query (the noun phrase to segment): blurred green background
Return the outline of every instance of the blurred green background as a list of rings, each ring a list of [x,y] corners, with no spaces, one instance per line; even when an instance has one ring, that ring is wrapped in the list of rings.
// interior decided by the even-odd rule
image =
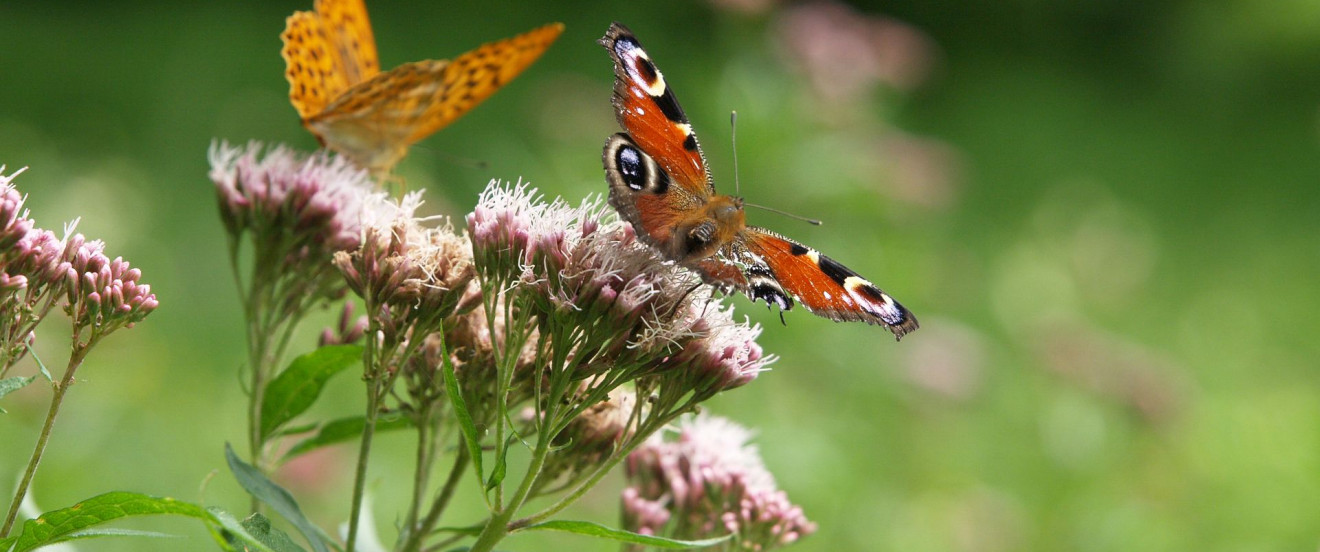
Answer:
[[[939,551],[1064,550],[1300,550],[1320,543],[1320,286],[1320,5],[1310,0],[890,2],[851,6],[746,0],[637,3],[488,1],[480,2],[370,2],[382,66],[453,55],[556,19],[568,29],[541,61],[482,106],[413,149],[398,170],[437,213],[465,214],[489,178],[529,180],[548,194],[576,199],[605,191],[599,149],[616,127],[610,105],[610,58],[594,42],[616,18],[635,30],[679,96],[699,133],[721,191],[734,192],[728,111],[737,109],[742,194],[750,201],[826,220],[819,229],[756,210],[750,218],[820,249],[875,281],[917,313],[923,328],[897,345],[879,328],[831,323],[798,310],[779,317],[736,297],[738,308],[766,326],[760,343],[783,358],[754,383],[710,402],[708,410],[757,428],[761,451],[779,483],[821,528],[796,549]],[[312,6],[305,1],[131,2],[5,2],[0,15],[0,164],[32,167],[17,180],[39,225],[50,229],[81,216],[80,230],[142,269],[163,307],[137,328],[112,336],[80,372],[35,485],[35,499],[48,510],[109,490],[134,490],[242,510],[247,503],[223,467],[222,444],[244,441],[242,325],[205,161],[210,140],[283,142],[308,151],[316,146],[288,103],[278,36],[288,13]],[[353,450],[343,447],[290,466],[278,475],[315,519],[328,528],[345,518]],[[49,388],[37,384],[4,399],[0,427],[0,479],[20,472],[45,411]],[[377,524],[390,540],[410,469],[407,437],[385,437],[371,475]],[[184,534],[184,541],[102,540],[78,545],[89,550],[211,550],[201,526],[178,520],[144,520],[127,525]],[[566,535],[518,536],[504,542],[505,550],[615,550],[616,546]],[[569,516],[615,523],[619,479],[595,489]],[[357,382],[344,376],[318,411],[324,415],[360,410]],[[56,320],[40,332],[42,357],[54,368],[67,359]],[[469,487],[449,524],[473,523],[481,506]],[[303,328],[309,347],[328,314]]]

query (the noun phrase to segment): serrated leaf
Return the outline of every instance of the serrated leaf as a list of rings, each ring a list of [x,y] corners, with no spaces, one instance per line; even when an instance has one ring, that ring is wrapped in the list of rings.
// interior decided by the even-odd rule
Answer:
[[[467,407],[456,379],[454,367],[447,352],[442,350],[439,356],[442,360],[442,370],[445,387],[466,443],[470,459],[471,458],[479,485],[484,485],[484,472],[481,447],[475,424]]]
[[[0,380],[0,399],[12,392],[22,388],[34,381],[36,376],[25,377],[20,376],[7,378]],[[0,413],[8,413],[2,408],[0,408]]]
[[[361,436],[365,425],[365,416],[353,416],[330,421],[320,426],[317,434],[297,443],[282,457],[283,462],[321,447],[352,440]],[[375,432],[378,433],[412,427],[412,420],[404,417],[377,420]]]
[[[272,481],[254,467],[244,462],[235,455],[231,446],[226,442],[225,449],[226,459],[231,470],[242,487],[250,494],[270,507],[298,529],[316,552],[328,552],[325,544],[321,539],[319,530],[304,516],[296,501],[289,492]]]
[[[122,518],[143,515],[179,515],[199,519],[209,523],[217,522],[216,518],[200,506],[167,498],[163,498],[128,492],[111,492],[87,499],[71,507],[46,512],[37,518],[23,522],[22,533],[14,543],[13,552],[22,552],[80,537],[74,536],[85,532],[91,527]]]
[[[267,438],[282,425],[308,409],[319,396],[330,378],[359,361],[362,354],[362,347],[355,345],[338,345],[323,347],[298,357],[266,387],[261,410],[261,434]]]
[[[218,544],[229,547],[228,550],[240,550],[244,552],[276,552],[254,536],[250,534],[242,524],[229,513],[221,509],[213,507],[207,510],[217,519],[216,523],[222,531],[212,533],[216,536]]]
[[[284,532],[272,526],[270,520],[259,513],[254,513],[242,521],[241,525],[252,536],[276,552],[306,552],[303,548],[299,546]]]
[[[520,530],[546,530],[566,532],[641,545],[667,549],[683,549],[702,548],[721,543],[731,538],[732,534],[717,538],[687,541],[640,534],[605,526],[594,522],[563,520],[554,520],[528,526]]]

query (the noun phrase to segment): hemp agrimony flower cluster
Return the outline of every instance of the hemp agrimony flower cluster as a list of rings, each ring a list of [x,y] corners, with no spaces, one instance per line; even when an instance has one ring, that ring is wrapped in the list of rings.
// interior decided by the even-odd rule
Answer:
[[[248,440],[253,462],[262,470],[270,468],[266,444],[271,423],[263,421],[263,404],[268,385],[280,373],[284,356],[297,324],[311,309],[343,296],[346,283],[330,261],[335,253],[359,247],[363,205],[383,202],[384,194],[376,191],[367,174],[344,159],[323,152],[307,156],[281,146],[263,153],[263,145],[254,141],[241,148],[220,141],[209,148],[210,177],[215,187],[221,220],[226,231],[230,261],[247,322],[246,339],[248,356],[249,430]],[[241,253],[245,244],[250,251],[246,261]]]
[[[307,408],[298,394],[315,396],[327,376],[349,365],[346,353],[361,358],[366,407],[361,415],[314,425],[314,435],[288,449],[297,453],[343,440],[349,431],[360,432],[345,550],[385,548],[363,528],[367,473],[377,432],[405,428],[416,434],[412,497],[401,506],[395,550],[441,549],[468,538],[471,551],[488,551],[510,533],[560,527],[549,519],[582,496],[651,435],[715,394],[748,384],[773,360],[755,341],[761,328],[738,321],[690,271],[664,260],[598,199],[573,206],[561,200],[545,201],[529,185],[490,183],[460,229],[444,218],[423,216],[420,192],[393,199],[377,192],[365,174],[328,153],[304,157],[280,147],[265,153],[253,143],[242,149],[219,144],[211,149],[212,175],[249,324],[251,442],[255,471],[233,458],[230,465],[254,497],[264,496],[255,483],[280,462],[270,457],[287,421]],[[298,357],[286,368],[278,367],[296,324],[310,308],[337,298],[346,290],[362,304],[363,318],[355,319],[349,302],[335,330],[320,335],[324,350]],[[464,474],[476,479],[488,511],[484,521],[465,530],[444,532],[442,520]],[[245,243],[253,250],[246,279],[238,249]],[[430,482],[444,456],[450,459],[443,483]],[[530,499],[549,498],[540,511],[523,512]],[[688,545],[707,545],[728,535],[708,534]],[[324,538],[317,532],[302,531],[312,543]]]
[[[622,493],[623,524],[626,529],[640,533],[689,540],[732,534],[734,539],[719,546],[725,550],[769,550],[786,546],[815,531],[816,525],[805,518],[801,509],[790,502],[784,492],[777,489],[773,477],[765,467],[755,447],[748,443],[752,432],[732,421],[702,414],[682,420],[671,439],[664,433],[658,433],[629,455],[626,465],[627,486]]]
[[[418,432],[419,454],[415,481],[426,482],[437,453],[437,437],[460,425],[453,472],[428,509],[422,505],[426,490],[419,487],[404,519],[399,549],[414,550],[431,534],[448,501],[457,473],[472,463],[491,510],[472,550],[487,550],[511,531],[533,527],[580,497],[647,436],[715,394],[750,382],[771,360],[754,341],[760,329],[733,321],[731,310],[718,305],[690,272],[665,261],[635,237],[631,226],[612,217],[598,200],[573,207],[561,201],[545,202],[529,186],[491,183],[468,218],[465,234],[456,233],[447,223],[429,226],[414,214],[421,202],[415,193],[386,208],[365,208],[359,248],[335,254],[335,261],[352,291],[366,303],[368,323],[363,379],[368,383],[367,429],[362,442],[349,543],[357,539],[357,513],[374,424],[382,411],[405,413]],[[550,494],[566,494],[557,502],[530,517],[513,519],[529,499]],[[519,479],[506,472],[509,451],[525,444],[531,461]]]
[[[68,235],[75,224],[68,225],[62,240],[49,230],[37,228],[24,207],[27,197],[18,192],[12,181],[22,170],[5,177],[0,165],[0,397],[27,385],[38,377],[5,377],[26,356],[36,338],[36,328],[57,305],[71,320],[71,352],[63,374],[58,381],[51,381],[53,394],[45,422],[0,529],[0,541],[8,535],[38,468],[65,396],[75,381],[76,372],[92,349],[104,338],[118,329],[131,327],[155,310],[159,304],[149,285],[141,283],[141,271],[119,257],[112,259],[104,253],[104,243],[98,240],[87,241],[81,234]]]

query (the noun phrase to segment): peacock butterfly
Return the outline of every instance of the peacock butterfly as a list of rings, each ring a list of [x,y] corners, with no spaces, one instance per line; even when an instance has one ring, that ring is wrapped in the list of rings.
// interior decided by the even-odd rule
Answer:
[[[616,21],[600,41],[614,61],[615,82],[613,98],[617,119],[626,132],[613,134],[604,145],[603,162],[610,189],[609,202],[634,228],[641,239],[671,260],[697,271],[705,282],[726,291],[738,290],[750,298],[778,306],[781,311],[791,309],[797,300],[812,313],[837,321],[857,321],[883,325],[899,338],[919,327],[916,318],[897,301],[855,272],[821,253],[763,228],[746,225],[742,198],[717,193],[695,134],[674,93],[631,31]]]

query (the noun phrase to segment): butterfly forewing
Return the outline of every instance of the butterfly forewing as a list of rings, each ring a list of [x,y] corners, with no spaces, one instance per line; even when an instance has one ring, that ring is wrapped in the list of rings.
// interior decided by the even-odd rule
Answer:
[[[283,42],[282,55],[286,62],[286,78],[290,85],[290,101],[303,119],[313,116],[322,111],[326,105],[351,85],[347,80],[347,75],[338,64],[338,58],[331,53],[331,49],[325,39],[328,31],[316,12],[295,12],[286,21],[286,27],[281,36]]]
[[[315,9],[327,31],[326,42],[330,45],[331,54],[337,58],[338,67],[343,71],[344,77],[350,86],[370,78],[379,72],[379,61],[373,33],[363,0],[316,0]]]
[[[416,142],[444,127],[489,97],[537,60],[562,32],[563,24],[553,23],[511,38],[489,43],[456,58],[441,71],[440,80],[442,84],[435,91],[408,137],[409,143]]]
[[[693,194],[706,197],[715,193],[703,154],[686,116],[672,90],[633,34],[624,26],[616,22],[599,42],[605,46],[613,60],[616,74],[613,101],[618,121],[642,150],[651,155],[673,181]]]

